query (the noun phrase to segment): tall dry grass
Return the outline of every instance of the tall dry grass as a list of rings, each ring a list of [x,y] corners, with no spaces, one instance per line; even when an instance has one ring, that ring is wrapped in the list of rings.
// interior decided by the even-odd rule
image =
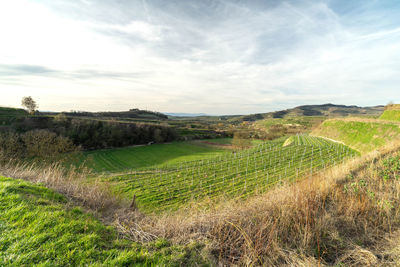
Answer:
[[[100,183],[86,183],[87,172],[79,169],[66,171],[58,164],[46,168],[12,162],[0,166],[0,174],[41,183],[62,193],[93,210],[99,210],[103,220],[112,223],[124,236],[136,241],[145,242],[161,237],[180,243],[185,243],[195,240],[206,244],[205,250],[216,265],[225,266],[315,266],[344,264],[348,266],[375,266],[385,263],[391,264],[400,257],[394,257],[381,242],[387,235],[392,236],[400,227],[400,184],[397,178],[383,179],[381,171],[385,168],[385,158],[398,154],[400,143],[395,143],[387,147],[330,169],[311,178],[307,178],[294,184],[279,186],[264,194],[245,201],[228,201],[216,203],[213,208],[204,209],[202,205],[190,207],[172,214],[144,215],[139,212],[129,211],[126,204],[120,202]]]
[[[234,265],[297,266],[312,266],[338,264],[346,264],[346,266],[373,266],[379,264],[380,252],[374,251],[374,247],[384,236],[400,226],[400,185],[396,179],[384,180],[379,173],[383,167],[383,159],[388,155],[396,154],[400,147],[399,143],[350,161],[311,178],[306,179],[294,184],[288,184],[274,189],[265,194],[243,202],[235,201],[221,203],[212,210],[190,209],[179,213],[160,216],[145,216],[133,221],[125,220],[124,225],[129,228],[129,223],[133,229],[140,224],[140,229],[155,236],[167,238],[179,242],[186,242],[190,240],[201,240],[208,245],[208,249],[219,265],[230,266]]]
[[[65,168],[62,163],[55,163],[25,162],[15,159],[6,159],[3,154],[2,160],[0,160],[0,175],[13,178],[26,180],[35,183],[39,183],[60,193],[66,196],[75,203],[96,212],[107,212],[121,206],[121,201],[113,196],[107,185],[96,180],[92,181],[89,184],[87,179],[92,175],[87,168]]]

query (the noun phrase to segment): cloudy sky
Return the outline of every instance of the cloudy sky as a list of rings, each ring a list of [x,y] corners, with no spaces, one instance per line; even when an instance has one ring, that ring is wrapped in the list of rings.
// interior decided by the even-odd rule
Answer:
[[[82,0],[5,0],[0,2],[0,106],[20,106],[21,97],[30,95],[38,102],[41,110],[66,111],[70,110],[113,111],[137,108],[169,112],[202,112],[210,114],[241,114],[271,111],[306,104],[336,103],[341,104],[371,105],[386,104],[390,101],[400,102],[400,1],[371,0],[367,1],[329,0],[290,1],[266,0]]]

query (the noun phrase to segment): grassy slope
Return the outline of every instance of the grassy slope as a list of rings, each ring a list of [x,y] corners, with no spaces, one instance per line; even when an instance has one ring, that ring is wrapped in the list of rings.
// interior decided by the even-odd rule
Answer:
[[[385,110],[383,114],[378,118],[384,120],[400,121],[400,110]]]
[[[0,107],[0,125],[7,125],[13,122],[17,117],[26,116],[29,114],[25,111],[26,110],[13,108],[4,107]]]
[[[364,121],[332,119],[324,122],[316,129],[312,133],[313,135],[326,137],[343,142],[353,148],[363,153],[372,151],[386,144],[396,138],[400,138],[400,128],[398,124],[383,123],[379,123],[379,121],[369,120]]]
[[[123,148],[103,150],[84,152],[73,160],[76,164],[80,164],[85,161],[87,166],[95,171],[100,172],[106,171],[113,172],[124,171],[141,168],[156,167],[167,164],[173,164],[178,162],[209,158],[225,153],[226,150],[194,143],[186,142],[175,142],[170,144],[156,144],[148,146],[129,147]]]
[[[0,266],[20,266],[24,265],[57,266],[125,266],[172,265],[181,266],[195,263],[204,264],[203,260],[195,255],[196,245],[185,247],[170,246],[166,240],[159,240],[146,245],[141,245],[122,239],[118,239],[115,231],[110,227],[105,226],[91,215],[85,213],[79,208],[68,206],[67,200],[61,195],[49,189],[23,181],[0,177]]]
[[[6,116],[19,115],[28,115],[26,111],[22,109],[12,108],[4,107],[0,107],[0,116]]]
[[[140,210],[147,212],[176,209],[192,202],[201,203],[208,199],[247,197],[264,191],[283,180],[292,181],[311,173],[310,168],[314,172],[344,160],[344,158],[356,154],[343,145],[319,138],[304,136],[297,136],[292,145],[282,147],[283,141],[274,141],[263,143],[256,147],[237,153],[226,153],[222,157],[218,157],[170,165],[160,169],[149,169],[145,171],[113,176],[103,180],[113,188],[114,192],[125,198],[131,199],[135,195]]]

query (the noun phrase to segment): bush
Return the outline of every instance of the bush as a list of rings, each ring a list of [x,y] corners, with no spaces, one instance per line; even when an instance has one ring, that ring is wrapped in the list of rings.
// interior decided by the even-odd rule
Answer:
[[[44,158],[52,158],[62,153],[77,151],[78,147],[74,145],[70,139],[56,134],[47,130],[34,130],[23,133],[19,133],[12,131],[0,132],[0,150],[3,158],[31,158],[35,157]]]

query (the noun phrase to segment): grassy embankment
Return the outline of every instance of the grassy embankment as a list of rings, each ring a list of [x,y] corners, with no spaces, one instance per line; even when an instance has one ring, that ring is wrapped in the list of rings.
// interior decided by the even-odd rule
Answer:
[[[389,143],[396,139],[400,138],[400,124],[393,122],[394,123],[380,120],[348,118],[350,119],[333,119],[324,121],[319,127],[313,130],[312,135],[330,138],[344,143],[352,148],[361,152],[362,153],[366,153],[372,151]]]
[[[383,113],[379,118],[379,119],[383,120],[400,121],[400,105],[396,105],[392,104],[385,107],[385,111]]]
[[[204,260],[195,253],[199,247],[195,244],[184,246],[174,246],[161,239],[147,244],[141,245],[119,237],[113,228],[105,226],[93,216],[84,212],[81,208],[71,206],[65,197],[51,190],[39,185],[35,185],[25,181],[2,177],[0,177],[0,266],[30,266],[34,265],[47,266],[142,266],[156,265],[177,266],[196,264],[205,264]]]
[[[319,170],[341,162],[347,157],[355,156],[356,152],[343,145],[322,139],[305,136],[298,136],[284,146],[284,139],[263,143],[255,147],[236,153],[226,153],[213,158],[204,158],[198,160],[175,163],[165,166],[145,170],[123,175],[119,175],[102,179],[112,187],[114,192],[129,200],[135,195],[139,210],[149,212],[176,209],[188,204],[194,203],[198,205],[206,200],[212,200],[237,197],[246,198],[255,194],[264,192],[275,184],[285,181],[294,181],[303,176],[312,174]]]

